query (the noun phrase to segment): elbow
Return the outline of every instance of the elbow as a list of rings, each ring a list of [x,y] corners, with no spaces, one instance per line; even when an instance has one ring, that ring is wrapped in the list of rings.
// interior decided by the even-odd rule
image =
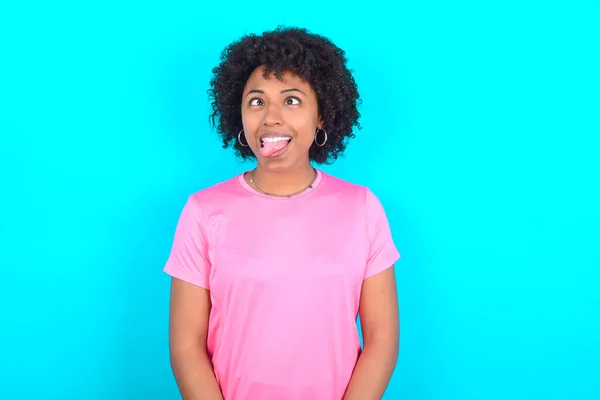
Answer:
[[[183,363],[187,363],[189,359],[196,360],[205,358],[208,359],[208,355],[207,348],[204,342],[192,337],[181,338],[171,338],[169,349],[171,366],[174,367]]]
[[[375,353],[380,357],[390,363],[395,365],[398,359],[399,355],[400,344],[399,335],[392,332],[388,334],[377,334],[370,336],[364,338],[364,352]]]

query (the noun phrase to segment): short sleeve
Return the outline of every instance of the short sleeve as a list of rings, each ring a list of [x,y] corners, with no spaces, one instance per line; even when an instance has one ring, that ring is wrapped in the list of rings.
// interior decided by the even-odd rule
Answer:
[[[382,205],[378,198],[367,188],[366,192],[366,210],[367,234],[369,242],[369,251],[367,263],[364,276],[364,280],[392,266],[401,256],[394,243],[392,238],[391,231],[387,217]]]
[[[208,260],[208,249],[205,232],[205,228],[197,201],[190,196],[180,215],[175,232],[171,250],[168,259],[164,268],[164,272],[174,277],[203,288],[210,289],[209,279],[210,275],[210,264]]]

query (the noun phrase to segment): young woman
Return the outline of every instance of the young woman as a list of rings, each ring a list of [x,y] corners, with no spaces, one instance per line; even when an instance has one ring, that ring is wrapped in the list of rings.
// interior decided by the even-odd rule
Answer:
[[[347,67],[344,52],[324,37],[299,29],[279,28],[259,36],[247,35],[226,48],[211,80],[212,120],[223,140],[224,147],[232,146],[241,158],[256,160],[256,168],[191,195],[182,211],[165,271],[172,276],[170,319],[171,366],[183,399],[278,400],[381,399],[397,361],[399,342],[399,321],[394,264],[401,256],[393,242],[386,215],[378,199],[368,188],[332,177],[311,165],[333,162],[344,149],[359,119],[357,86]],[[361,349],[356,323],[359,313],[365,346]]]

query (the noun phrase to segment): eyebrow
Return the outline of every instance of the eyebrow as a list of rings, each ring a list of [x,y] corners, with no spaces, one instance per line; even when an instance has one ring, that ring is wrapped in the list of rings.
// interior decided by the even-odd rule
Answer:
[[[285,89],[280,92],[282,94],[290,92],[299,92],[306,96],[306,94],[299,89],[295,88],[291,88],[289,89]],[[262,90],[256,89],[252,89],[254,90],[250,90],[246,95],[246,97],[252,93],[257,93],[264,94],[266,93]]]

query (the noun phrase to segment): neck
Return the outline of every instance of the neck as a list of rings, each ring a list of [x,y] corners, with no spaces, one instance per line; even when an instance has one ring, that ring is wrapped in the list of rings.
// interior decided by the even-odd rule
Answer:
[[[259,190],[276,195],[286,196],[304,190],[312,182],[315,176],[315,171],[309,162],[305,164],[285,171],[276,171],[263,167],[259,164],[254,172],[254,187]]]

